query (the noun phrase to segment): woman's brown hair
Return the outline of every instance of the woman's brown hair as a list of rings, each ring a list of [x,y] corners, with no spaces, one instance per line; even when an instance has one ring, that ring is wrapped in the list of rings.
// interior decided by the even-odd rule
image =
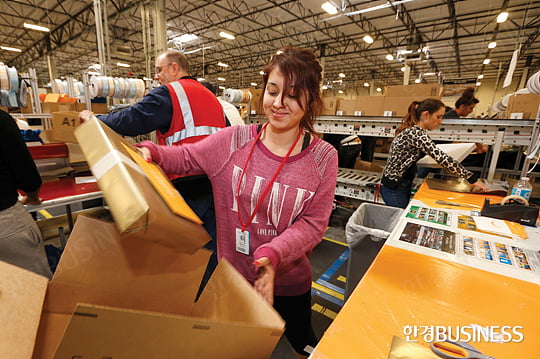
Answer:
[[[410,105],[407,113],[403,119],[401,125],[396,129],[395,136],[405,129],[417,125],[423,112],[427,111],[431,114],[437,112],[440,108],[444,108],[445,106],[443,102],[437,99],[429,98],[422,101],[413,101]]]
[[[475,97],[474,96],[474,92],[475,92],[474,88],[470,87],[465,90],[455,103],[455,108],[458,109],[461,105],[470,106],[479,103],[479,100]]]
[[[273,55],[269,63],[263,69],[263,88],[265,92],[269,74],[274,70],[278,69],[284,74],[285,78],[284,88],[282,90],[284,95],[291,93],[299,98],[299,105],[306,112],[299,125],[308,132],[315,133],[314,126],[315,117],[319,115],[322,110],[323,106],[320,89],[320,85],[322,78],[322,68],[311,50],[297,47],[288,46],[281,49],[277,54]],[[259,105],[262,109],[263,97],[265,96],[261,96]]]

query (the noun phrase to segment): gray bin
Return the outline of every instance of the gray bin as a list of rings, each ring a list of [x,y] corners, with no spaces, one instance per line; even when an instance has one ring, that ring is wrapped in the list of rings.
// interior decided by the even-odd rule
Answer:
[[[357,284],[360,279],[358,276],[354,276],[353,260],[354,248],[366,238],[368,238],[374,241],[379,241],[387,238],[399,220],[404,210],[400,208],[393,207],[371,203],[362,203],[349,219],[345,227],[346,240],[349,247],[349,258],[347,262],[347,277],[345,289],[345,299],[347,299]]]

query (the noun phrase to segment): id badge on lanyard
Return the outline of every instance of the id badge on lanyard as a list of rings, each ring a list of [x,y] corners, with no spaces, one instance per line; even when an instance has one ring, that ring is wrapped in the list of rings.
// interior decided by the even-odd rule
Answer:
[[[249,255],[250,243],[250,234],[248,231],[244,231],[243,232],[241,228],[236,228],[236,250],[237,252],[242,253],[246,255]]]

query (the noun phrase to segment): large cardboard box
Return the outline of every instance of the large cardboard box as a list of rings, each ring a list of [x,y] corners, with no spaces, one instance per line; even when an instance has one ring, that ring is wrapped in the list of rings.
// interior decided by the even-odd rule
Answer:
[[[107,103],[91,103],[91,107],[92,111],[93,112],[97,114],[106,114],[109,112]],[[87,108],[84,108],[79,111],[81,111]]]
[[[358,96],[355,100],[358,104],[358,106],[361,110],[363,112],[363,116],[382,116],[384,111],[383,107],[384,101],[384,96]]]
[[[505,113],[505,118],[511,118],[513,113],[522,113],[521,118],[526,119],[535,119],[540,105],[540,95],[536,94],[518,94],[509,97],[508,106]]]
[[[412,85],[400,85],[388,86],[386,90],[385,95],[391,97],[413,97],[418,98],[422,100],[426,98],[438,98],[442,95],[443,87],[439,84],[416,84]]]
[[[49,102],[42,102],[41,105],[43,113],[47,113],[62,112],[79,112],[85,109],[85,105],[82,103],[69,103]]]
[[[49,141],[65,142],[76,143],[77,140],[74,134],[75,128],[80,124],[80,120],[78,118],[78,112],[70,111],[65,111],[63,112],[53,112],[51,122],[52,128],[46,132],[46,136]]]
[[[75,134],[92,172],[96,178],[120,232],[130,231],[134,236],[156,242],[182,252],[193,253],[209,241],[210,237],[202,228],[201,221],[187,205],[165,176],[157,165],[148,163],[139,155],[137,149],[128,143],[119,135],[98,119],[94,117],[82,124],[75,130]],[[179,233],[184,239],[178,240]]]
[[[338,102],[336,112],[340,112],[342,114],[340,115],[349,116],[359,116],[363,115],[363,112],[360,105],[360,102],[355,99],[340,99]]]
[[[321,113],[321,115],[336,115],[337,106],[340,99],[339,97],[324,97],[322,98],[323,102],[323,109]]]
[[[121,234],[113,223],[89,217],[79,216],[53,278],[48,284],[46,278],[0,261],[0,321],[5,324],[0,326],[0,357],[14,359],[112,358],[119,359],[177,358],[208,359],[220,358],[231,359],[269,358],[283,331],[284,323],[276,312],[228,262],[221,261],[197,302],[193,302],[210,253],[202,249],[193,254],[181,253],[149,241],[136,238],[130,233]],[[179,234],[179,240],[186,238]]]
[[[413,101],[420,101],[424,99],[419,97],[393,97],[385,96],[384,98],[383,111],[392,111],[393,116],[400,117],[404,117],[407,113],[409,107]]]
[[[260,104],[260,100],[263,95],[263,90],[261,89],[245,89],[242,91],[248,92],[252,95],[249,101],[250,113],[251,114],[264,114],[264,112],[261,107]]]

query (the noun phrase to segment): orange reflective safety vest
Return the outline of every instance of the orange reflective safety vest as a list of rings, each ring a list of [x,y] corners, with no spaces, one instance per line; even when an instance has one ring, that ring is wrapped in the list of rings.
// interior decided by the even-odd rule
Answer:
[[[163,134],[157,130],[157,137],[159,145],[166,145],[170,146],[182,143],[191,143],[196,142],[213,133],[225,127],[225,117],[223,109],[214,94],[194,79],[182,79],[166,84],[170,93],[172,105],[172,117],[171,124],[167,132]]]

